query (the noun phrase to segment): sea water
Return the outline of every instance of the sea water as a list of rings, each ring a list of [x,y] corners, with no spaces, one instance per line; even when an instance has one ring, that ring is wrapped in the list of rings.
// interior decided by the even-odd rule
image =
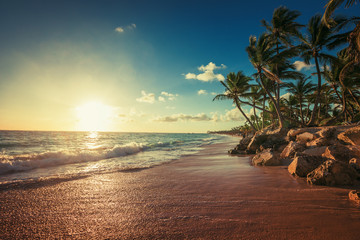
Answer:
[[[223,141],[227,137],[219,135],[199,134],[167,133],[117,133],[95,132],[52,132],[30,131],[0,131],[0,184],[40,180],[54,178],[65,178],[105,172],[123,171],[148,168],[163,164],[178,159],[184,155],[189,155],[198,151],[205,145]]]

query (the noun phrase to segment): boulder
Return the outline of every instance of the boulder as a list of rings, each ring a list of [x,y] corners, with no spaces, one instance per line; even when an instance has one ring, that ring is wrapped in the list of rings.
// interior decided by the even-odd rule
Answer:
[[[253,165],[268,166],[276,166],[281,164],[280,158],[274,154],[271,150],[272,149],[265,149],[265,150],[255,155],[252,160]]]
[[[347,144],[354,145],[360,145],[360,127],[353,127],[339,134],[338,134],[337,138],[341,141]]]
[[[246,151],[247,149],[247,153],[256,153],[256,149],[257,151],[263,143],[267,140],[268,136],[269,135],[265,135],[267,134],[261,135],[259,132],[255,134],[248,145]]]
[[[287,134],[288,137],[291,138],[295,138],[297,135],[302,133],[305,132],[305,129],[290,129]]]
[[[360,150],[358,146],[352,146],[337,144],[334,145],[326,147],[326,149],[322,155],[324,157],[335,160],[340,161],[346,163],[348,163],[351,158],[358,157],[360,158]]]
[[[301,144],[297,142],[291,141],[285,148],[281,153],[280,156],[282,158],[290,158],[294,156],[296,152],[300,152],[304,150],[305,149],[304,145]]]
[[[311,141],[306,143],[306,146],[309,147],[315,147],[326,146],[330,144],[330,143],[329,139],[324,137],[319,137],[321,138],[317,138]]]
[[[334,137],[334,135],[336,131],[336,127],[325,127],[321,129],[317,134],[321,135],[320,136],[320,137],[324,138],[328,139],[326,138],[330,138]]]
[[[305,155],[318,156],[322,156],[322,155],[326,150],[327,147],[325,146],[321,146],[323,147],[319,147],[309,148],[301,152],[302,154],[300,155]]]
[[[301,177],[306,177],[308,173],[312,172],[315,169],[327,159],[322,158],[324,157],[318,156],[297,156],[288,167],[288,171],[293,175]]]
[[[349,192],[349,199],[353,201],[354,201],[359,204],[360,202],[360,192],[356,190],[353,190]]]
[[[307,175],[307,182],[311,184],[320,185],[326,185],[330,186],[339,185],[352,185],[356,179],[357,175],[356,171],[347,164],[338,161],[332,160],[327,160]]]
[[[360,159],[358,158],[353,158],[349,160],[349,165],[354,168],[357,172],[360,172]]]
[[[314,140],[316,138],[315,134],[309,132],[306,132],[302,133],[296,136],[296,141],[299,142],[304,143]]]

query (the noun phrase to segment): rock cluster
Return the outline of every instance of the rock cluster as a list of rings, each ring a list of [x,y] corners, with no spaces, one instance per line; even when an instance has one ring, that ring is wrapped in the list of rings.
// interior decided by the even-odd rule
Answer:
[[[274,166],[283,164],[287,162],[291,162],[288,166],[288,170],[292,175],[305,178],[309,184],[324,185],[332,186],[337,185],[351,185],[355,183],[360,176],[360,126],[336,126],[332,127],[319,127],[284,130],[276,130],[272,131],[268,129],[255,133],[254,135],[243,138],[235,148],[228,152],[232,154],[255,154],[252,159],[253,164],[259,166]]]

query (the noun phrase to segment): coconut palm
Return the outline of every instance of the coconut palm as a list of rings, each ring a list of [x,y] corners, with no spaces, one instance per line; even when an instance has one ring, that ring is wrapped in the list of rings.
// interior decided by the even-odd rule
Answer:
[[[286,84],[287,88],[287,91],[293,95],[297,100],[299,104],[299,108],[301,124],[303,126],[305,125],[305,121],[304,117],[303,106],[307,95],[314,91],[315,87],[315,85],[310,82],[308,78],[304,78],[297,80],[296,84],[292,82]]]
[[[326,8],[324,14],[322,18],[322,21],[329,27],[331,26],[329,25],[334,25],[336,24],[334,20],[331,17],[331,16],[336,9],[342,4],[346,1],[345,6],[345,7],[349,7],[353,5],[353,4],[360,3],[360,0],[329,0],[327,4],[326,3]]]
[[[324,47],[333,46],[334,40],[332,37],[333,31],[324,25],[321,21],[321,15],[315,15],[310,19],[306,29],[306,32],[304,36],[300,36],[301,44],[297,47],[300,51],[300,55],[304,60],[305,64],[310,64],[310,60],[314,59],[315,63],[318,82],[317,83],[317,94],[310,119],[307,125],[313,125],[315,122],[317,117],[316,115],[321,95],[321,89],[322,83],[320,67],[320,62],[325,62],[331,60],[331,59],[335,61],[334,57],[328,54],[323,51]]]
[[[242,96],[249,99],[253,105],[253,107],[254,119],[257,126],[257,129],[260,129],[260,127],[258,119],[256,112],[256,106],[257,102],[258,104],[261,97],[261,90],[260,86],[256,85],[251,85],[249,89],[249,92],[246,93]]]
[[[289,10],[287,7],[281,6],[275,9],[270,23],[264,20],[261,21],[262,24],[266,29],[269,34],[269,37],[274,41],[277,54],[279,54],[281,47],[280,45],[283,44],[287,46],[292,46],[292,36],[299,36],[299,29],[304,26],[294,21],[300,16],[300,11],[295,11]],[[280,97],[280,84],[277,84],[276,93],[275,95],[279,105]],[[274,73],[279,75],[278,71],[278,67],[276,64]]]
[[[279,125],[280,129],[284,127],[284,122],[282,114],[280,111],[279,105],[272,95],[269,89],[265,85],[264,80],[264,76],[275,82],[280,83],[281,82],[278,76],[269,70],[269,65],[274,64],[276,60],[280,65],[284,63],[286,59],[282,59],[278,57],[276,59],[276,49],[274,48],[274,44],[269,37],[268,34],[261,34],[258,40],[256,37],[252,36],[249,39],[250,44],[246,49],[249,59],[253,66],[256,70],[259,77],[259,81],[262,87],[265,91],[274,105],[278,117]]]
[[[243,94],[247,92],[250,86],[248,82],[252,80],[249,76],[244,75],[242,71],[240,71],[236,74],[232,72],[228,74],[226,80],[224,81],[220,81],[220,82],[225,88],[225,93],[216,95],[213,100],[222,100],[229,99],[233,101],[233,102],[242,114],[244,117],[249,123],[251,127],[254,131],[257,131],[256,127],[253,124],[246,114],[244,112],[240,104],[240,99],[239,99]]]

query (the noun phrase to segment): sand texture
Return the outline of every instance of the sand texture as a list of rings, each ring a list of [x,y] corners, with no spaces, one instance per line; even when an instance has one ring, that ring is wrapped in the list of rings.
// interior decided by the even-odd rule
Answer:
[[[348,189],[312,186],[307,185],[304,180],[292,177],[285,167],[256,167],[250,166],[248,157],[228,156],[225,151],[235,146],[238,140],[234,138],[227,143],[210,145],[195,155],[182,158],[171,163],[145,170],[103,174],[67,181],[57,180],[0,189],[0,239],[52,238],[63,239],[360,239],[360,207],[348,200]]]

